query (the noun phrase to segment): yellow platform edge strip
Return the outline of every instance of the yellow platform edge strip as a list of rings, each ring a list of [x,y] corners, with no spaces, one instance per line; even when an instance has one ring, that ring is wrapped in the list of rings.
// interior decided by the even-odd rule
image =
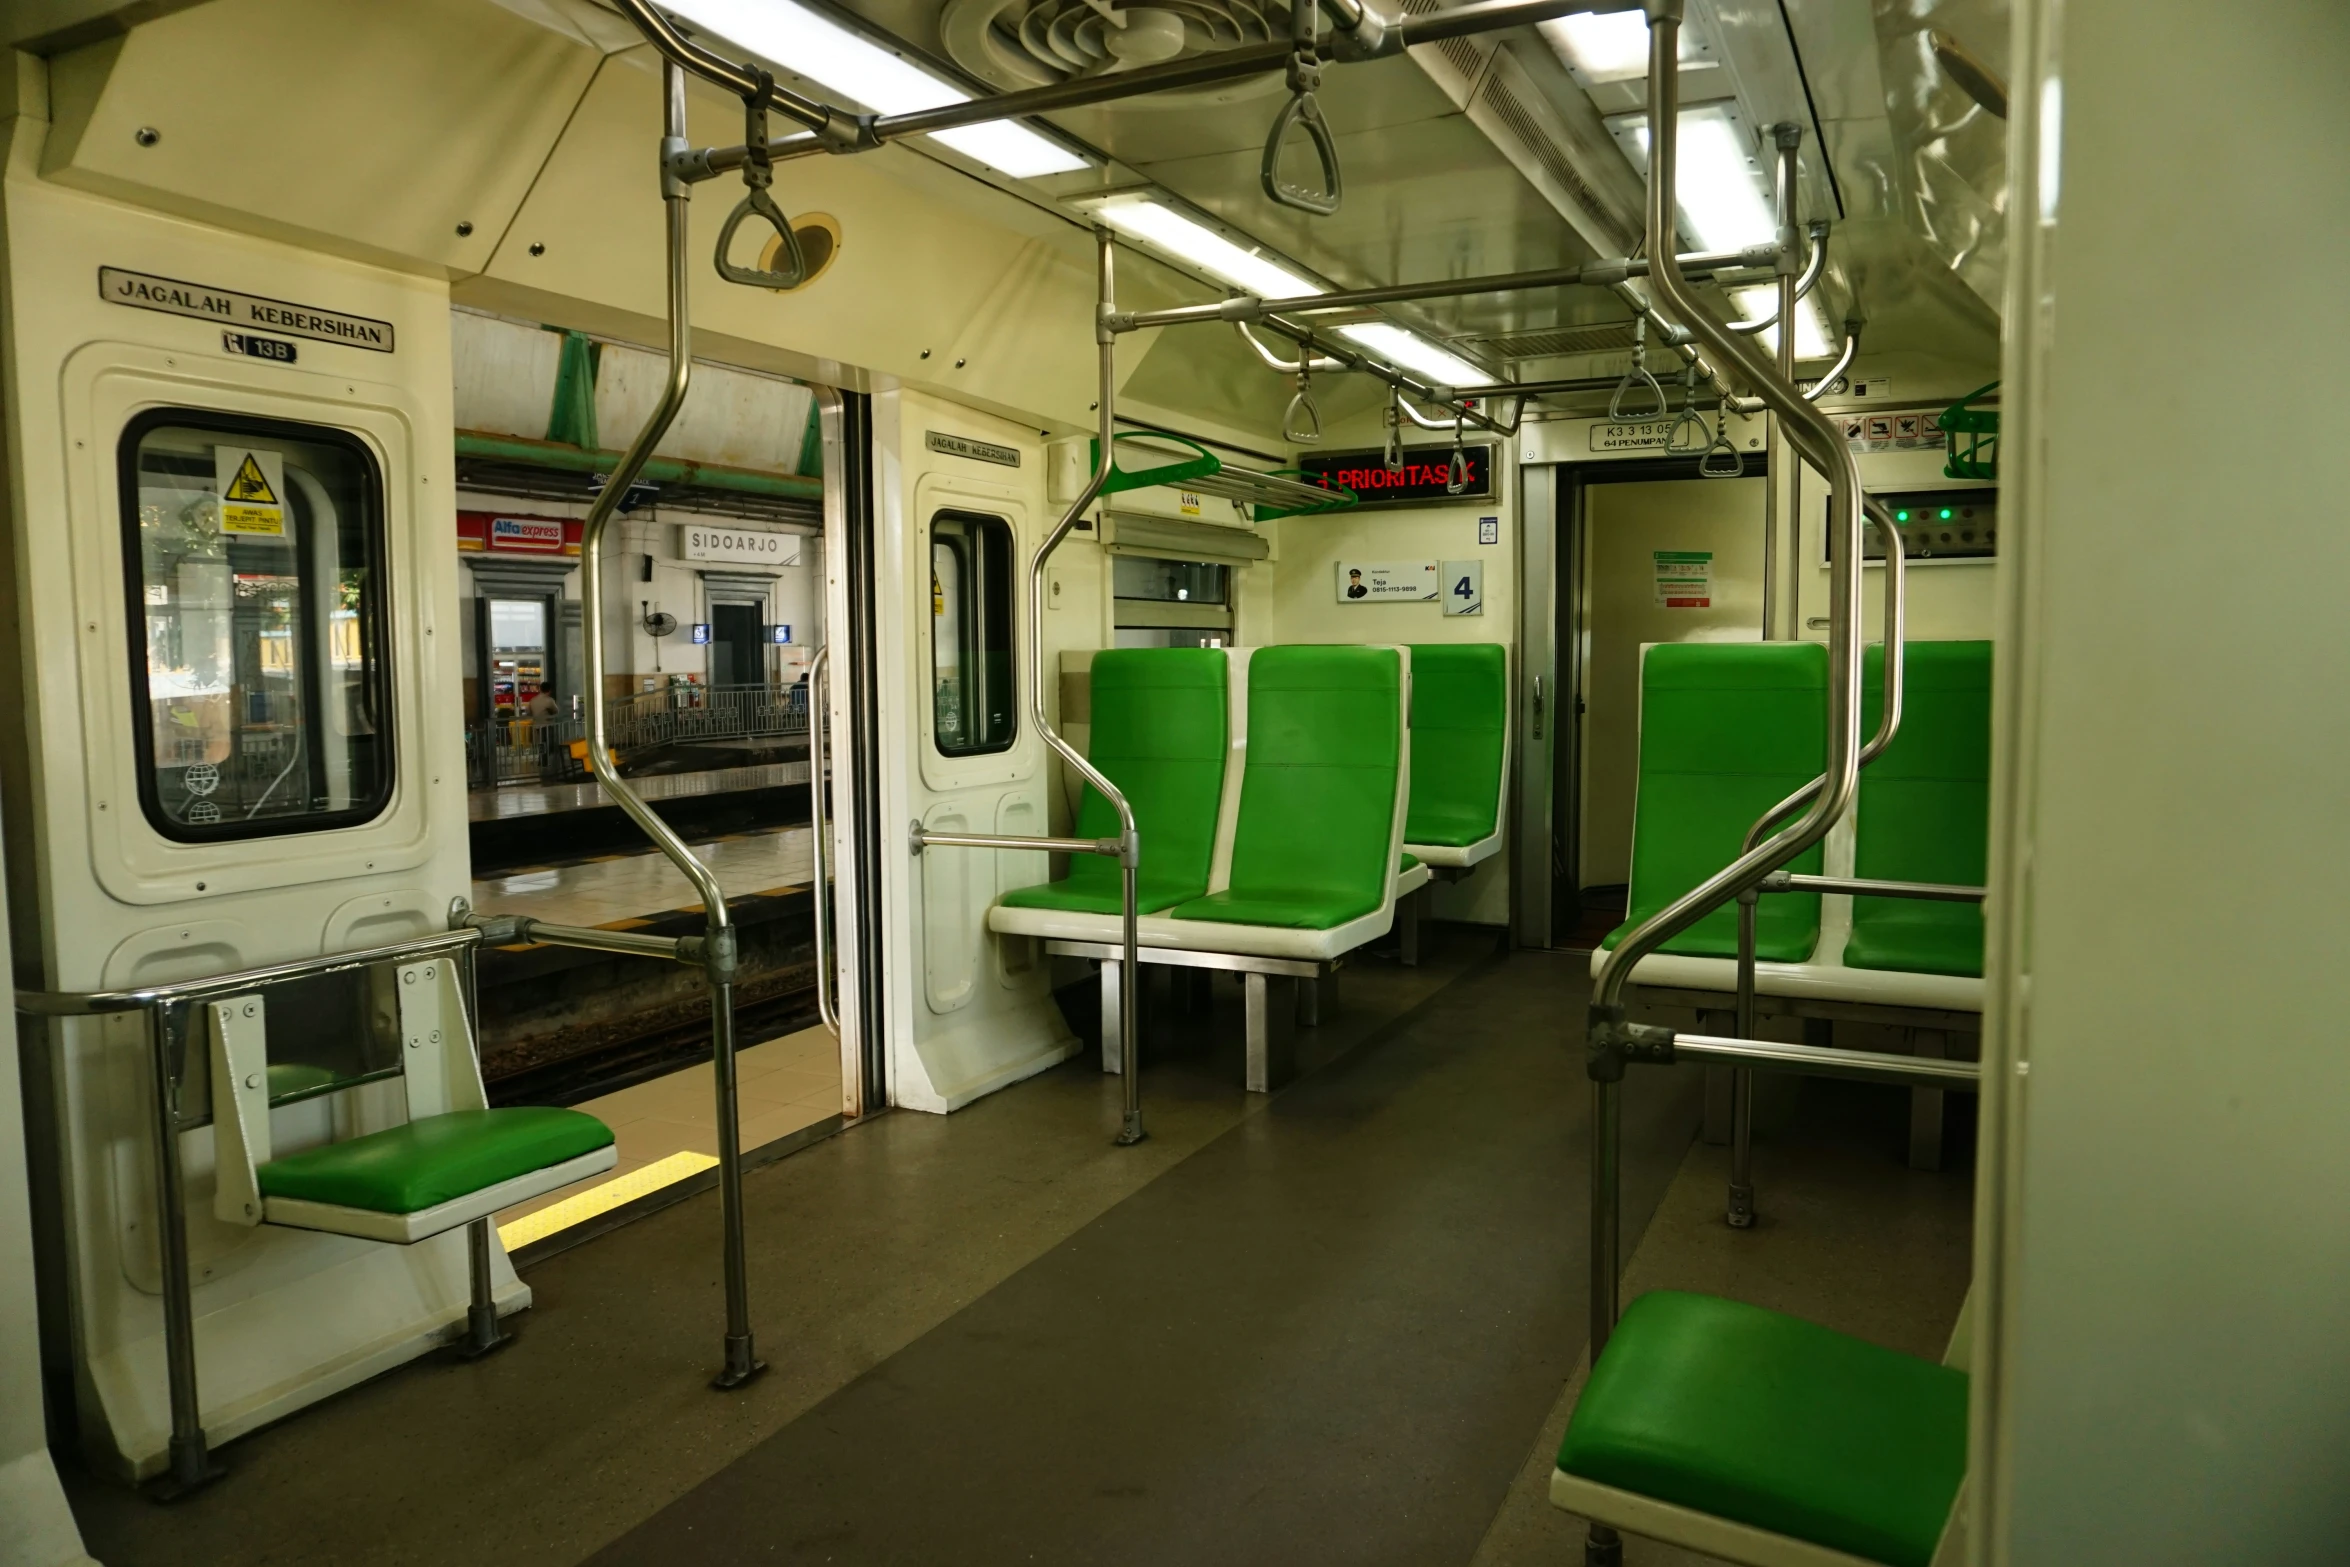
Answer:
[[[714,1167],[720,1162],[713,1156],[682,1150],[499,1226],[499,1241],[510,1252]]]

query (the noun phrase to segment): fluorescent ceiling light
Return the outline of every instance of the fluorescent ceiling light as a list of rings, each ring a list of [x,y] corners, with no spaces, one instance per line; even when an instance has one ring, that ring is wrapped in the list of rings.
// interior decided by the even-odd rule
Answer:
[[[1133,195],[1106,200],[1093,208],[1094,216],[1107,225],[1209,275],[1260,298],[1294,297],[1324,293],[1324,288],[1235,243],[1194,220],[1147,196]]]
[[[1100,202],[1091,209],[1097,220],[1161,253],[1259,298],[1292,298],[1322,294],[1326,289],[1271,259],[1246,248],[1145,194],[1126,194]],[[1444,386],[1477,385],[1492,379],[1486,372],[1406,329],[1382,321],[1339,327],[1339,334],[1391,364]]]
[[[1681,111],[1676,195],[1681,223],[1693,243],[1703,251],[1731,251],[1775,240],[1777,225],[1757,161],[1750,152],[1744,130],[1726,104],[1706,104]],[[1632,116],[1616,123],[1620,140],[1629,135],[1635,162],[1645,177],[1648,165],[1649,129],[1645,116]]]
[[[1650,34],[1645,14],[1635,10],[1602,14],[1575,14],[1541,22],[1537,28],[1584,87],[1646,77]],[[1683,24],[1677,58],[1684,67],[1704,52],[1693,27]]]
[[[1840,348],[1831,342],[1815,296],[1809,296],[1798,302],[1796,314],[1795,358],[1802,360],[1834,358]],[[1744,320],[1766,319],[1775,312],[1777,303],[1776,284],[1759,284],[1732,289],[1730,293]],[[1777,348],[1778,327],[1764,328],[1757,336],[1774,354]]]
[[[1340,334],[1398,367],[1416,373],[1433,384],[1449,388],[1484,384],[1492,379],[1488,373],[1415,334],[1389,323],[1369,323],[1339,328]]]
[[[927,70],[789,0],[662,0],[664,8],[877,113],[889,115],[970,102],[971,95],[939,79]],[[934,139],[1015,179],[1082,170],[1085,161],[1025,126],[1006,120],[938,132]]]

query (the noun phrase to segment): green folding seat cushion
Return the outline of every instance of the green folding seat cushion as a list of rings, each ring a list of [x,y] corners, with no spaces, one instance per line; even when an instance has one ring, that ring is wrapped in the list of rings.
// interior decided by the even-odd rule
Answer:
[[[1961,1372],[1762,1308],[1709,1296],[1667,1291],[1643,1295],[1625,1311],[1573,1412],[1557,1467],[1583,1479],[1897,1567],[1929,1567],[1965,1472],[1968,1378]]]
[[[1436,644],[1411,647],[1410,792],[1404,838],[1410,844],[1467,848],[1492,836],[1497,828],[1508,707],[1505,648],[1495,644]]]
[[[1222,793],[1228,741],[1228,657],[1218,648],[1104,649],[1091,663],[1091,762],[1126,794],[1135,816],[1143,850],[1138,876],[1138,910],[1149,914],[1201,895],[1207,888]],[[1000,900],[1007,906],[1115,915],[1123,911],[1121,866],[1107,855],[1075,855],[1066,879],[1011,891]],[[1117,837],[1120,825],[1113,804],[1089,784],[1082,800],[1074,835],[1093,838]]]
[[[505,1181],[586,1155],[613,1143],[611,1129],[593,1115],[551,1106],[458,1111],[424,1117],[389,1129],[274,1159],[257,1167],[256,1178],[263,1197],[301,1200],[393,1214],[415,1213],[468,1196]]]
[[[1286,645],[1259,649],[1249,662],[1248,742],[1228,889],[1173,908],[1172,918],[1326,930],[1379,909],[1396,870],[1392,837],[1403,755],[1402,664],[1395,649],[1359,646]]]
[[[1891,746],[1861,773],[1854,872],[1859,877],[1982,886],[1987,872],[1992,644],[1986,640],[1905,643],[1902,724]],[[1983,918],[1980,904],[1855,897],[1852,927],[1842,959],[1847,968],[1980,977],[1983,970]],[[1876,730],[1883,701],[1883,649],[1870,647],[1864,665],[1864,735]]]
[[[1628,920],[1604,940],[1609,949],[1631,929],[1736,859],[1749,829],[1774,805],[1822,773],[1826,744],[1826,648],[1813,642],[1662,644],[1650,647],[1643,662],[1637,789]],[[1815,894],[1775,894],[1759,900],[1756,955],[1769,961],[1802,962],[1812,957],[1819,936],[1820,900]],[[1661,948],[1665,953],[1730,958],[1737,956],[1735,901],[1708,914]],[[1789,868],[1816,875],[1822,862],[1816,845]]]

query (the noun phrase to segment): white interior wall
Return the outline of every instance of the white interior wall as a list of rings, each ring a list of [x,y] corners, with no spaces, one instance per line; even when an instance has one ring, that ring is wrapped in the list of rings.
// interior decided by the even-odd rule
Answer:
[[[1976,1560],[2002,1564],[2322,1563],[2343,1559],[2350,1420],[2350,1232],[2341,1211],[2350,1176],[2341,868],[2350,860],[2350,708],[2343,703],[2340,584],[2350,572],[2341,508],[2338,366],[2350,352],[2350,301],[2332,259],[2350,230],[2350,139],[2343,136],[2350,11],[2332,0],[2221,8],[2184,0],[2017,0],[2011,148],[2013,211],[2003,479],[2014,515],[1998,589],[2005,658],[1998,693],[1984,1144],[1979,1189],[1975,1434]],[[2247,330],[2273,323],[2292,351],[2263,358],[2258,395],[2245,395]],[[2219,236],[2224,265],[2190,283],[2178,257]]]

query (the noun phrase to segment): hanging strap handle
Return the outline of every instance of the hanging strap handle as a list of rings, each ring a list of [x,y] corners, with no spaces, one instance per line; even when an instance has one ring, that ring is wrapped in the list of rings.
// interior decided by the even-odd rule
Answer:
[[[1744,477],[1744,454],[1730,439],[1727,429],[1728,408],[1722,409],[1713,440],[1699,460],[1698,473],[1702,479],[1734,479]]]
[[[1317,444],[1324,438],[1319,411],[1310,393],[1310,372],[1301,367],[1297,377],[1296,390],[1283,415],[1282,428],[1283,439],[1293,444]]]
[[[1707,452],[1713,443],[1706,419],[1695,408],[1696,384],[1696,366],[1693,362],[1685,367],[1683,378],[1683,404],[1679,415],[1668,432],[1664,449],[1675,455],[1697,455]],[[1682,433],[1686,430],[1691,431],[1687,437]]]
[[[1342,176],[1334,138],[1318,106],[1319,64],[1317,38],[1319,27],[1319,0],[1292,0],[1292,50],[1285,75],[1291,96],[1276,118],[1264,145],[1260,173],[1265,195],[1276,204],[1320,216],[1334,214],[1343,199]],[[1302,126],[1321,166],[1322,188],[1318,190],[1290,183],[1280,171],[1284,146],[1293,131]]]
[[[1453,446],[1447,469],[1446,493],[1457,495],[1468,489],[1470,475],[1463,442],[1463,429],[1464,413],[1457,405]]]
[[[1660,384],[1646,368],[1646,316],[1635,317],[1635,341],[1632,362],[1617,385],[1608,408],[1608,418],[1611,423],[1631,423],[1662,418],[1669,410],[1668,399]],[[1627,396],[1642,385],[1654,402],[1653,410],[1645,413],[1627,412],[1624,406]]]
[[[1385,411],[1384,465],[1389,472],[1400,471],[1404,462],[1401,430],[1402,418],[1398,389],[1390,387],[1390,399]]]
[[[768,148],[767,113],[775,95],[773,75],[762,69],[757,73],[758,89],[744,98],[746,158],[742,171],[747,193],[726,218],[717,241],[715,264],[720,277],[733,283],[782,291],[796,288],[808,279],[808,266],[796,232],[768,193],[772,182],[772,158]],[[754,214],[774,229],[787,267],[782,270],[736,266],[729,257],[739,227]]]

